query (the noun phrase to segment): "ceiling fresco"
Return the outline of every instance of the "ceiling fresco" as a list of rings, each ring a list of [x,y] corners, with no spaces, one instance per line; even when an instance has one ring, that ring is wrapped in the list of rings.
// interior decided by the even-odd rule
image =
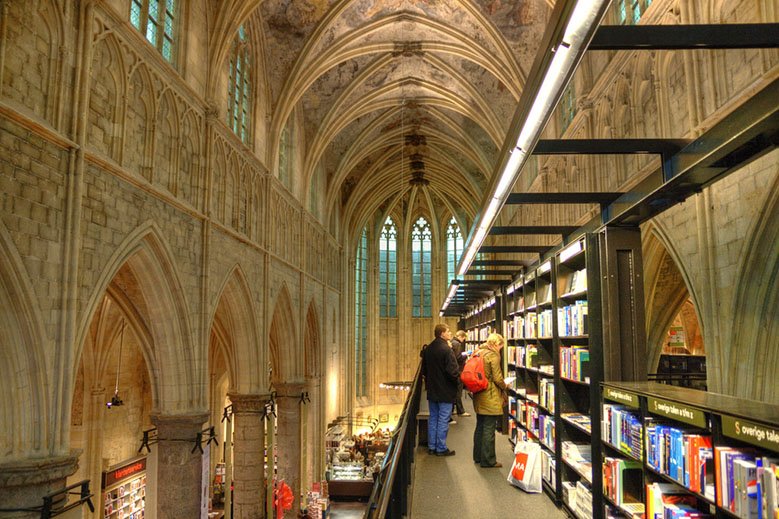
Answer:
[[[320,170],[326,179],[326,210],[344,214],[346,225],[359,225],[359,219],[402,203],[422,204],[456,199],[469,219],[476,213],[493,170],[551,9],[549,0],[264,0],[257,9],[262,28],[271,107],[270,150],[277,150],[280,134],[289,121],[297,121],[303,157],[300,185],[307,189],[312,176]],[[275,154],[268,159],[271,165],[278,159]]]

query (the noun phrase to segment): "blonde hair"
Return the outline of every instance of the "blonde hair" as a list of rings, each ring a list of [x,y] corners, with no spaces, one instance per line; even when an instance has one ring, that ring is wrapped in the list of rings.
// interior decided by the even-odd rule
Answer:
[[[491,346],[498,346],[502,347],[505,346],[505,340],[503,336],[497,333],[491,333],[488,337],[486,341],[486,345]]]

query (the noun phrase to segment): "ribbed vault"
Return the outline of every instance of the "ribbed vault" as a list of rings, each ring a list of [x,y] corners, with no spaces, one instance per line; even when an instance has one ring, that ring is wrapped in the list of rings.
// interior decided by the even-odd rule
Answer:
[[[250,16],[260,20],[266,75],[263,80],[269,90],[267,164],[275,173],[288,135],[294,135],[294,154],[299,158],[291,189],[305,204],[314,185],[323,204],[323,214],[341,214],[342,231],[351,236],[379,211],[384,213],[403,200],[442,204],[442,211],[473,219],[497,159],[550,10],[549,2],[538,0],[500,3],[486,0],[433,1],[429,0],[264,0],[250,13],[233,1],[216,17],[218,30],[231,31]],[[223,58],[224,50],[217,50],[211,58],[217,66]],[[225,49],[230,38],[216,36],[220,49]],[[458,200],[456,211],[451,207],[451,200]]]

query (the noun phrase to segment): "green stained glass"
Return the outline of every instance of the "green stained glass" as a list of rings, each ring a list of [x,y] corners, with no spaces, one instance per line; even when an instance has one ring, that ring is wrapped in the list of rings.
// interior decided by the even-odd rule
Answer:
[[[135,28],[140,30],[141,26],[142,7],[138,1],[139,0],[133,0],[131,4],[130,19],[132,24]]]
[[[147,25],[146,37],[149,42],[156,45],[157,39],[157,26],[150,21]]]
[[[158,20],[159,10],[159,0],[149,0],[149,1],[148,15],[150,19]]]

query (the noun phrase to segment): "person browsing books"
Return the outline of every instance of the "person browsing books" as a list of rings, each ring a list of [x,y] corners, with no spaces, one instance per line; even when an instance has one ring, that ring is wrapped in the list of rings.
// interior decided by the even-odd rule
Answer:
[[[459,370],[456,358],[449,344],[452,334],[447,324],[437,324],[434,331],[435,339],[422,350],[422,372],[424,376],[429,408],[428,433],[428,453],[440,456],[449,456],[454,455],[455,451],[448,449],[446,441],[449,427],[449,421],[456,398],[457,384],[459,377]]]
[[[500,334],[491,333],[475,354],[482,356],[485,375],[489,383],[486,389],[473,395],[476,424],[473,442],[473,460],[483,468],[503,467],[496,459],[495,446],[495,436],[498,419],[502,416],[507,387],[503,377],[500,358],[500,350],[505,346],[505,340]]]
[[[458,330],[455,334],[454,338],[451,339],[451,346],[457,360],[460,373],[462,373],[466,360],[466,343],[466,332],[462,330]],[[462,393],[463,387],[462,380],[458,379],[458,384],[457,395],[455,403],[455,411],[458,416],[467,417],[471,415],[465,411],[462,400]]]

